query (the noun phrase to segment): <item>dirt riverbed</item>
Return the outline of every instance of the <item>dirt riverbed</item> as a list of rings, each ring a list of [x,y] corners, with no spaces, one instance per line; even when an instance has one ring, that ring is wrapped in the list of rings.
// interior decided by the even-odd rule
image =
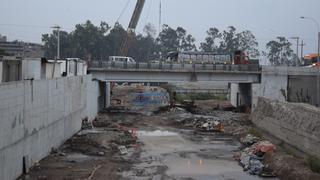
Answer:
[[[101,113],[94,122],[84,124],[84,129],[64,143],[59,149],[53,149],[51,154],[35,165],[28,174],[24,175],[19,179],[65,180],[81,179],[92,180],[118,179],[157,180],[167,179],[188,180],[196,179],[203,180],[256,180],[265,178],[251,175],[243,170],[236,158],[244,147],[238,140],[247,134],[253,127],[249,119],[249,115],[229,111],[209,110],[207,101],[203,113],[193,114],[181,108],[174,108],[149,116],[138,114],[110,113]],[[209,130],[206,124],[211,125],[215,123],[223,123],[223,131]],[[284,156],[273,156],[267,159],[270,166],[275,170],[279,167],[275,163],[275,157],[279,158]],[[282,172],[278,171],[281,179],[286,179],[281,176]],[[315,175],[309,177],[319,177]],[[305,173],[313,173],[309,171]]]

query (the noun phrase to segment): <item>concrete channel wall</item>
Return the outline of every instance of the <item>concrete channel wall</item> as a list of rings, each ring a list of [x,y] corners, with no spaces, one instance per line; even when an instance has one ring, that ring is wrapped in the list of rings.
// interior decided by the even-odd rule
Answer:
[[[91,81],[91,74],[84,76],[80,76],[52,79],[51,80],[21,81],[5,83],[0,84],[0,178],[2,180],[10,180],[15,179],[22,174],[24,169],[28,169],[36,162],[48,155],[53,147],[57,148],[65,141],[81,129],[81,121],[90,115],[91,119],[97,111],[91,104],[98,104],[94,100],[94,91],[88,94],[88,89],[96,87]],[[88,99],[92,100],[87,104]]]
[[[257,106],[252,113],[252,121],[260,128],[268,132],[272,135],[290,145],[308,154],[313,155],[320,155],[320,109],[313,106],[307,104],[282,102],[260,97],[259,96]]]

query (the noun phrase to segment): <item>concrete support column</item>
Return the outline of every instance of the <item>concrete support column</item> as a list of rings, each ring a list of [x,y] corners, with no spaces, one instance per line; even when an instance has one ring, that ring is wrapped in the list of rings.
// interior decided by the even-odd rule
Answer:
[[[231,86],[231,95],[230,100],[232,105],[236,107],[242,106],[245,105],[250,106],[252,103],[252,87],[251,83],[232,83]]]
[[[231,83],[230,90],[231,88],[230,95],[230,101],[233,106],[236,107],[240,104],[238,104],[239,90],[239,84],[237,83]]]
[[[109,82],[104,82],[106,83],[105,86],[105,108],[109,108],[111,105],[111,83]]]

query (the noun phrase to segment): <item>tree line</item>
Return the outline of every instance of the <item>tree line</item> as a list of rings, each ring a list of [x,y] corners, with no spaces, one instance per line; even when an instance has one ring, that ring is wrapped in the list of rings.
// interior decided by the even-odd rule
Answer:
[[[164,59],[169,52],[176,51],[191,51],[212,52],[220,54],[232,54],[237,50],[241,50],[246,51],[249,56],[254,58],[258,58],[260,54],[258,48],[258,43],[256,38],[252,32],[248,30],[238,32],[235,27],[230,26],[225,30],[221,31],[216,28],[211,28],[206,31],[206,39],[197,47],[195,38],[182,27],[173,28],[166,24],[162,26],[161,32],[157,34],[157,32],[152,24],[147,24],[144,28],[142,33],[138,33],[133,36],[129,50],[128,55],[138,61],[146,61],[160,59]],[[120,50],[121,44],[125,37],[127,32],[118,22],[113,27],[103,21],[97,26],[88,20],[85,23],[77,24],[72,32],[60,31],[60,58],[77,57],[87,60],[104,60],[111,56],[120,55]],[[291,43],[284,37],[280,37],[276,40],[270,41],[266,46],[268,52],[261,53],[269,58],[271,63],[275,65],[285,64],[289,65],[292,64],[293,54],[291,47]],[[45,57],[52,58],[56,57],[57,41],[57,30],[53,30],[51,34],[43,34],[42,39],[45,50]]]

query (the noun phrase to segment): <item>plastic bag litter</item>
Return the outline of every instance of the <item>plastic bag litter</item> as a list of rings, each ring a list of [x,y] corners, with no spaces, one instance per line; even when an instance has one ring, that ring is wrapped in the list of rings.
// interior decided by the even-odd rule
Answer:
[[[254,153],[260,152],[265,153],[269,153],[269,152],[271,153],[275,151],[276,150],[276,146],[270,142],[268,141],[262,141],[258,143],[257,143],[256,147],[255,145]]]

